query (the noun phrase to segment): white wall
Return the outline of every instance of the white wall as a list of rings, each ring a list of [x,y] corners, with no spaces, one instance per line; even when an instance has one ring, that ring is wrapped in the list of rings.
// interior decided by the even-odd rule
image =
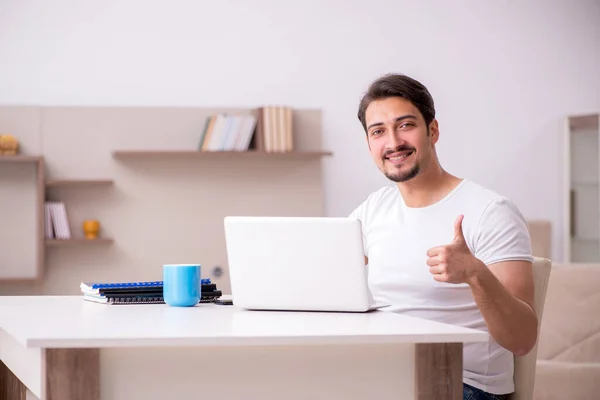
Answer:
[[[600,6],[593,0],[512,1],[506,0],[487,1],[309,0],[298,1],[256,0],[186,1],[106,0],[100,2],[0,0],[0,104],[84,105],[167,105],[248,106],[279,102],[298,107],[323,107],[325,146],[336,154],[326,165],[327,213],[332,216],[346,215],[373,190],[386,183],[370,160],[356,115],[358,99],[371,80],[387,72],[405,72],[427,84],[436,101],[442,136],[438,149],[444,166],[451,172],[471,178],[512,198],[528,218],[551,219],[555,225],[554,257],[560,260],[562,129],[565,114],[593,112],[600,110]]]

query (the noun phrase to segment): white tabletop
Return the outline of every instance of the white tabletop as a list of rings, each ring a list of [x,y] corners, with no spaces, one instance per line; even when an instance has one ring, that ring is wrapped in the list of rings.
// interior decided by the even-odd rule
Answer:
[[[0,296],[0,328],[26,347],[61,348],[98,347],[179,346],[210,346],[351,343],[359,344],[380,343],[481,342],[488,340],[488,334],[484,332],[400,315],[385,311],[362,313],[283,312],[279,311],[249,311],[230,306],[202,304],[189,308],[171,307],[163,304],[123,305],[111,305],[88,302],[80,296]]]

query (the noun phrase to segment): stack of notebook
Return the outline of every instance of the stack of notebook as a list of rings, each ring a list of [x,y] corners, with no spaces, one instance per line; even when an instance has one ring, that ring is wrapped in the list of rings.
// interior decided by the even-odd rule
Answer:
[[[104,283],[88,283],[82,282],[80,287],[84,300],[109,304],[160,304],[164,303],[163,290],[163,281],[151,281],[147,282],[126,282]],[[223,294],[210,279],[202,279],[201,284],[201,296],[200,303],[206,303],[213,302]]]

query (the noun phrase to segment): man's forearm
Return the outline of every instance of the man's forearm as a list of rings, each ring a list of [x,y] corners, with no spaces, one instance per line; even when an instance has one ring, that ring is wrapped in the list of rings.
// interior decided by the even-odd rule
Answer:
[[[474,296],[475,301],[479,308],[486,322],[489,332],[497,343],[517,355],[525,355],[532,349],[535,344],[537,337],[538,318],[535,312],[528,304],[509,293],[502,284],[486,266],[483,264],[468,282]]]

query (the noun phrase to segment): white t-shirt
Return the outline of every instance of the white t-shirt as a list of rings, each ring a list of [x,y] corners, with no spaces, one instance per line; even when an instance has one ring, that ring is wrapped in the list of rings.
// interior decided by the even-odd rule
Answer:
[[[368,274],[370,291],[376,301],[392,305],[383,310],[486,331],[486,324],[474,300],[470,287],[466,284],[441,283],[434,280],[426,263],[428,248],[451,243],[454,236],[454,223],[459,213],[464,215],[462,227],[467,244],[475,256],[487,265],[508,260],[532,260],[530,239],[525,219],[511,201],[471,181],[463,180],[445,198],[427,207],[413,208],[406,206],[396,185],[384,187],[370,195],[350,216],[361,220],[365,254],[368,258]],[[491,337],[488,343],[464,343],[463,382],[497,395],[514,392],[513,369],[513,354],[496,343]]]

